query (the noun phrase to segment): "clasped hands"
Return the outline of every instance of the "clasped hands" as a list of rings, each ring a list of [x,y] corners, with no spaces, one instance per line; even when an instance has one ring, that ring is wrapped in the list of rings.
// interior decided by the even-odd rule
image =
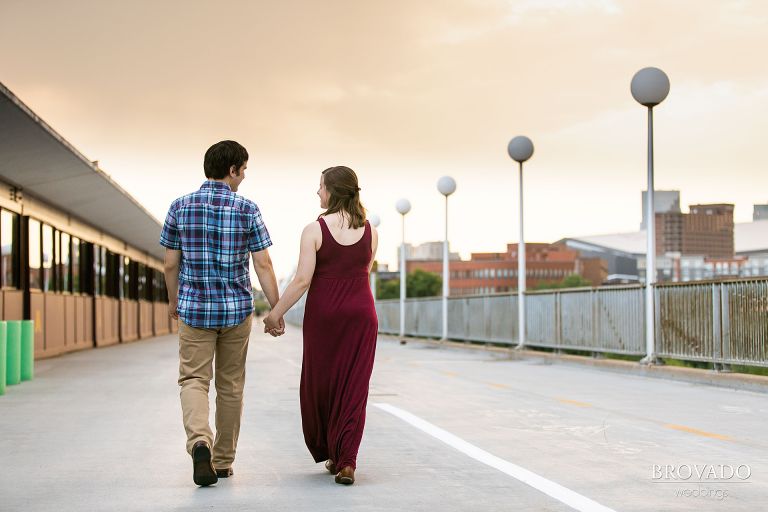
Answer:
[[[283,317],[277,318],[271,313],[265,317],[263,321],[265,326],[264,331],[265,333],[269,333],[271,336],[276,337],[283,335],[285,331],[285,322]]]

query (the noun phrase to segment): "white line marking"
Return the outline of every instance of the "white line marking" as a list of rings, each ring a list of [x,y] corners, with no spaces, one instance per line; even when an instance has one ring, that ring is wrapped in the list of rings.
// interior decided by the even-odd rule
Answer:
[[[436,426],[406,411],[386,403],[375,403],[374,406],[393,415],[461,452],[522,482],[579,511],[586,512],[615,512],[615,511],[569,489],[536,474],[526,469],[491,454]]]

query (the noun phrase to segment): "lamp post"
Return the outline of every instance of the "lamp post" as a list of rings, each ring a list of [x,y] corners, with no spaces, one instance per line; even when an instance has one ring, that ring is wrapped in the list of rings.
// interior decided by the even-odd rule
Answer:
[[[411,209],[411,202],[407,199],[404,198],[397,201],[396,206],[397,211],[402,215],[402,238],[400,252],[400,334],[401,340],[405,335],[405,309],[406,287],[406,267],[405,244],[405,216]]]
[[[532,156],[534,149],[532,142],[528,137],[522,136],[516,136],[508,144],[508,155],[519,164],[519,192],[520,196],[519,205],[519,232],[518,257],[518,326],[519,332],[517,348],[523,348],[525,341],[525,302],[526,280],[526,254],[524,237],[523,206],[523,162],[527,161]]]
[[[647,186],[646,219],[647,238],[645,291],[646,299],[646,355],[642,362],[648,364],[654,364],[657,358],[655,352],[654,290],[653,285],[656,281],[655,255],[655,224],[654,191],[653,138],[653,107],[661,103],[668,95],[670,88],[670,83],[666,74],[658,68],[648,67],[640,70],[633,77],[631,83],[631,94],[636,101],[647,108],[648,118]]]
[[[376,300],[377,276],[377,269],[375,263],[369,277],[372,294],[374,301]],[[375,228],[379,226],[381,221],[379,216],[376,214],[371,214],[368,219],[370,224]]]
[[[448,340],[448,297],[450,292],[449,283],[449,253],[448,230],[448,198],[456,189],[456,182],[451,176],[442,176],[437,183],[437,188],[440,193],[445,196],[445,230],[443,248],[443,285],[442,308],[442,340]]]

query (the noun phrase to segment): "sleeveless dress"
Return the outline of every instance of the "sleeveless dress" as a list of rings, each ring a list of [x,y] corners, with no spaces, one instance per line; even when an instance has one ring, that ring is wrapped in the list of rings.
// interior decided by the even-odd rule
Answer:
[[[306,444],[316,463],[332,459],[339,470],[347,466],[356,467],[357,454],[364,428],[369,385],[374,361],[378,327],[378,322],[368,278],[368,267],[372,256],[370,224],[366,221],[362,238],[353,245],[343,245],[334,240],[322,216],[318,219],[322,232],[322,244],[316,255],[316,266],[306,300],[303,327],[303,357],[300,390],[300,399],[303,431]]]

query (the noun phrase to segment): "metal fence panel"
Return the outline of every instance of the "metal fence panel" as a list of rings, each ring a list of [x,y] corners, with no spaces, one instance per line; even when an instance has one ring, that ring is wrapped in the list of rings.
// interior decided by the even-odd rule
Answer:
[[[711,283],[687,283],[689,284],[657,286],[657,328],[656,351],[659,356],[693,360],[712,361],[714,353],[715,334],[713,327],[713,288],[719,285]]]
[[[461,297],[462,298],[449,298],[448,305],[448,335],[449,339],[460,340],[465,340],[469,339],[467,318],[469,309],[468,303],[469,299]]]
[[[559,298],[560,318],[560,341],[557,345],[577,348],[588,348],[595,345],[597,328],[595,314],[595,293],[591,290],[582,290],[568,293],[557,294]]]
[[[467,339],[471,340],[486,341],[488,338],[488,314],[486,297],[482,296],[474,296],[467,299],[467,317],[464,319],[467,324]]]
[[[610,288],[596,289],[593,298],[596,323],[595,338],[594,342],[597,348],[603,351],[636,355],[645,355],[644,318],[644,287],[638,286],[629,288]]]
[[[723,349],[721,358],[722,362],[738,364],[753,364],[768,366],[768,280],[750,280],[748,281],[723,283],[721,296],[722,306]]]
[[[517,301],[517,295],[495,295],[488,298],[489,320],[488,341],[496,343],[506,343],[511,344],[517,342],[518,330]]]
[[[376,301],[376,308],[379,326],[379,332],[389,334],[399,334],[399,300],[389,300],[385,301]]]
[[[525,309],[526,331],[525,336],[526,344],[537,346],[553,347],[558,345],[558,330],[557,309],[556,305],[557,299],[557,293],[534,293],[525,296]]]
[[[424,299],[406,299],[406,321],[405,330],[407,335],[426,337],[442,337],[442,302],[441,298],[428,298]]]

